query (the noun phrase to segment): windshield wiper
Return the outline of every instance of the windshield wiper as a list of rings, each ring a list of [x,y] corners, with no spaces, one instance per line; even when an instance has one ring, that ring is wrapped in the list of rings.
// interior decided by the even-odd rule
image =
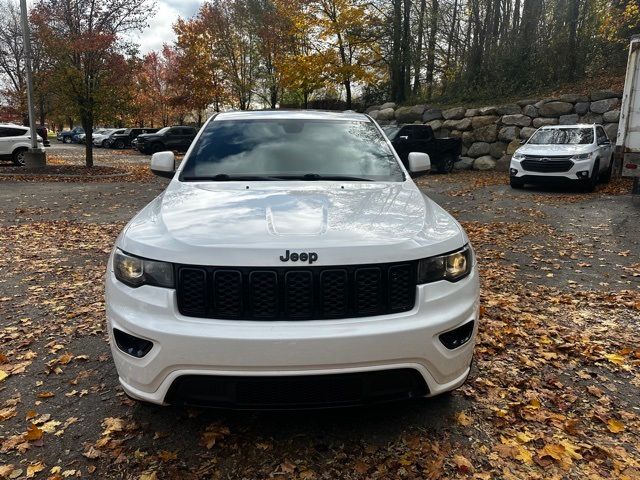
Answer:
[[[301,175],[288,175],[278,176],[277,179],[292,180],[299,180],[318,181],[325,180],[348,181],[372,181],[371,179],[360,177],[353,176],[335,175],[324,175],[313,173],[309,173]]]
[[[183,176],[181,180],[188,181],[272,181],[279,180],[279,177],[268,176],[246,175],[239,175],[219,174],[210,176],[188,175]]]

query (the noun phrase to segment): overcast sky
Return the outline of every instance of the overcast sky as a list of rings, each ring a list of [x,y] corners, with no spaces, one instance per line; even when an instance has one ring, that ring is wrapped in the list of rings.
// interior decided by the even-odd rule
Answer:
[[[192,16],[197,12],[199,5],[205,0],[156,0],[156,12],[154,16],[148,20],[149,27],[144,31],[139,39],[140,49],[141,53],[144,54],[152,50],[159,50],[164,43],[170,43],[176,38],[171,27],[179,17],[187,18]]]

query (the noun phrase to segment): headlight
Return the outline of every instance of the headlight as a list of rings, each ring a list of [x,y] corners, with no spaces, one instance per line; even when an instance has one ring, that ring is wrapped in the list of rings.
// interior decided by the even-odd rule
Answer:
[[[118,249],[115,252],[113,262],[115,275],[118,280],[132,287],[136,288],[143,285],[150,285],[168,288],[174,288],[174,282],[173,267],[170,263],[144,259],[129,255]]]
[[[513,160],[517,160],[520,161],[525,159],[525,155],[517,152],[515,152],[512,157]]]
[[[473,251],[469,244],[461,249],[461,250],[445,255],[420,260],[418,266],[418,278],[417,283],[422,284],[442,280],[447,280],[453,282],[457,281],[467,276],[471,271],[473,260]]]
[[[572,155],[571,159],[576,160],[587,160],[591,158],[591,154],[589,153],[585,153],[585,154]]]

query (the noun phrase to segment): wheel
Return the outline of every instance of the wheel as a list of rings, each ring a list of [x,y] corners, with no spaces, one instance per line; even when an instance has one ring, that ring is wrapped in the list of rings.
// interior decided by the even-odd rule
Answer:
[[[24,166],[25,164],[25,155],[28,149],[24,148],[20,148],[13,152],[12,157],[13,163],[17,166]]]
[[[599,159],[597,159],[594,164],[593,170],[589,178],[585,182],[585,186],[584,184],[585,191],[589,192],[593,192],[596,188],[600,177],[599,169],[600,163]]]
[[[511,177],[510,180],[510,186],[514,189],[521,189],[524,187],[524,183],[523,181],[516,178]]]
[[[71,142],[71,141],[70,137],[66,136],[64,137],[63,138],[63,143],[67,144]]]
[[[102,140],[101,145],[102,148],[106,148],[106,139],[104,140]]]
[[[603,183],[609,183],[612,177],[613,168],[614,160],[612,155],[608,168],[600,175],[600,181]]]
[[[114,148],[119,149],[123,149],[124,147],[124,141],[120,139],[118,141],[117,139],[115,143],[114,144]]]
[[[164,150],[164,146],[162,143],[158,142],[154,142],[151,146],[150,148],[151,154],[156,153],[161,151]]]
[[[441,173],[450,173],[452,172],[454,168],[455,160],[454,156],[449,154],[444,157],[441,163],[438,168],[438,172]]]

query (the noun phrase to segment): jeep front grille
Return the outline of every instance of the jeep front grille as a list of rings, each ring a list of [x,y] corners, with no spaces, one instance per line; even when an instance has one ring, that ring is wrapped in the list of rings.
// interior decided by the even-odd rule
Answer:
[[[177,265],[176,270],[178,307],[181,314],[192,317],[247,320],[309,320],[381,315],[411,310],[414,306],[416,285],[416,262],[369,265],[316,267],[279,267],[275,268],[247,267],[238,268]]]

